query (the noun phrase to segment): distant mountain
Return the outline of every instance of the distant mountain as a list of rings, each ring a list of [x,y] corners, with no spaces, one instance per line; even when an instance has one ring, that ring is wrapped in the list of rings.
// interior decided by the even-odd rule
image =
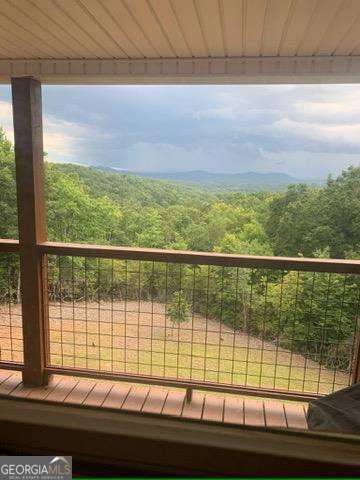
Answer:
[[[254,191],[277,191],[286,189],[289,184],[303,183],[320,184],[320,181],[307,181],[282,173],[262,173],[252,172],[229,174],[231,173],[214,173],[206,171],[198,170],[182,172],[138,172],[105,167],[98,167],[104,170],[116,171],[122,174],[129,175],[158,180],[163,180],[172,181],[196,185],[200,185],[217,190]]]
[[[119,205],[124,205],[129,202],[135,205],[161,207],[178,204],[179,202],[185,204],[189,201],[195,203],[200,199],[205,201],[211,201],[215,196],[216,192],[211,192],[197,185],[190,185],[185,183],[175,182],[145,178],[135,175],[125,175],[120,171],[106,167],[90,167],[82,165],[61,163],[51,164],[53,168],[79,180],[86,186],[86,190],[91,193],[94,197],[107,197],[114,201]]]

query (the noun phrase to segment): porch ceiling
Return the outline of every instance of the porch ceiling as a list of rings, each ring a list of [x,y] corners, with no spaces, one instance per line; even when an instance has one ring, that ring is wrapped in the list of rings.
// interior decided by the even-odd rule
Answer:
[[[49,83],[123,83],[127,81],[150,82],[161,78],[173,82],[176,77],[180,81],[199,82],[244,82],[263,81],[281,82],[292,76],[294,81],[360,81],[360,0],[0,0],[0,81],[7,82],[11,75],[34,75]]]

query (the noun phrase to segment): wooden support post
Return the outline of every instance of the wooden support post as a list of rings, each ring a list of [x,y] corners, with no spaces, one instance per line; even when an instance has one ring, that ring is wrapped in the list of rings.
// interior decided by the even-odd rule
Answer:
[[[360,381],[360,318],[358,318],[357,321],[355,338],[354,353],[352,365],[352,384],[359,383]]]
[[[48,384],[48,376],[44,370],[48,353],[48,343],[46,339],[48,312],[46,303],[47,291],[45,268],[43,268],[44,256],[38,253],[37,243],[47,241],[46,214],[44,188],[43,141],[42,116],[41,87],[40,82],[30,77],[12,78],[12,91],[17,191],[19,243],[21,274],[22,312],[23,326],[24,362],[23,383],[30,386],[39,386]]]

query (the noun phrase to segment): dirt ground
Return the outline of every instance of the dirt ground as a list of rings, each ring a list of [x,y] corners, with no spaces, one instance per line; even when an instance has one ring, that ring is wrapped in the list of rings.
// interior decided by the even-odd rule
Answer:
[[[237,332],[215,320],[194,315],[179,326],[174,326],[166,317],[164,304],[141,301],[113,302],[80,302],[74,303],[66,302],[49,305],[50,362],[54,365],[73,366],[114,372],[143,374],[205,381],[220,382],[258,387],[287,389],[299,391],[328,393],[348,385],[350,375],[321,367],[318,363],[280,347],[275,343],[263,340],[241,332]],[[4,361],[22,361],[20,309],[18,305],[0,305],[0,359]]]

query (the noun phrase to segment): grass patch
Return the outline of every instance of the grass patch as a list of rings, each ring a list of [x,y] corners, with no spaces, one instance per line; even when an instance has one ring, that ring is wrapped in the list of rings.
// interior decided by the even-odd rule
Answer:
[[[188,322],[174,328],[165,317],[164,305],[146,302],[117,302],[113,304],[81,304],[50,307],[50,344],[52,365],[83,368],[119,373],[149,375],[186,380],[194,380],[264,388],[289,390],[319,393],[329,393],[345,386],[349,383],[349,377],[346,373],[333,371],[296,353],[286,350],[273,343],[239,332],[235,332],[215,320],[194,317]]]

